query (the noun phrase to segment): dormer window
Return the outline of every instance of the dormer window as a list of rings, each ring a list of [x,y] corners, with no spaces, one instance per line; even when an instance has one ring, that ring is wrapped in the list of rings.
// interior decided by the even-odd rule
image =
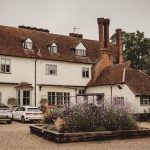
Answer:
[[[75,48],[75,55],[78,56],[86,56],[86,50],[85,46],[81,43]]]
[[[33,48],[33,43],[31,39],[29,38],[27,38],[23,43],[23,48],[26,49],[32,50]]]
[[[48,46],[49,53],[57,53],[58,49],[58,46],[54,43]]]

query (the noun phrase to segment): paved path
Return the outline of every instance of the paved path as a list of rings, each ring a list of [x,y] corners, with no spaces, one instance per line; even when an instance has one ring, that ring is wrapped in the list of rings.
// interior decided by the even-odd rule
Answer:
[[[148,138],[133,139],[121,140],[104,141],[92,142],[83,142],[64,144],[56,144],[52,142],[45,140],[35,135],[30,134],[29,129],[29,125],[31,124],[24,124],[17,122],[13,122],[13,123],[9,125],[7,124],[0,124],[0,150],[150,150],[150,137]]]

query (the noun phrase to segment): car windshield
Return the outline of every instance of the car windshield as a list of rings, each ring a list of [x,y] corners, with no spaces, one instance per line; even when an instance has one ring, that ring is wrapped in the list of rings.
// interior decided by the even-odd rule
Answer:
[[[9,110],[9,107],[5,106],[0,106],[0,110]]]
[[[27,111],[32,112],[39,112],[41,111],[37,108],[27,108]]]

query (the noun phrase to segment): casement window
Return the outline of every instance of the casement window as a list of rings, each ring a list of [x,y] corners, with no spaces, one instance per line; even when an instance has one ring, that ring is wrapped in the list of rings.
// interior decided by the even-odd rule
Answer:
[[[85,78],[89,78],[89,68],[82,68],[82,77]]]
[[[58,47],[54,42],[53,44],[48,46],[49,53],[57,53],[58,51]]]
[[[70,104],[70,93],[64,92],[48,92],[48,104],[51,105],[66,105]]]
[[[46,75],[57,75],[57,65],[46,64],[45,68],[46,70]]]
[[[26,49],[32,50],[33,48],[33,43],[31,39],[30,38],[26,39],[23,43],[23,48]]]
[[[23,105],[30,105],[30,91],[26,90],[24,90],[23,93]]]
[[[140,99],[140,105],[143,106],[149,106],[150,104],[150,96],[141,96]]]
[[[0,63],[1,63],[0,68],[0,72],[5,73],[10,73],[11,65],[11,60],[9,59],[1,58],[1,62]]]
[[[29,90],[17,90],[17,95],[18,105],[30,105],[31,93],[31,91]]]
[[[104,95],[97,95],[96,98],[97,105],[103,105],[104,103]]]
[[[113,103],[116,104],[124,104],[124,97],[122,96],[118,97],[120,96],[115,96],[117,97],[113,97]]]
[[[86,50],[82,49],[75,49],[75,55],[80,56],[86,56]]]
[[[78,94],[85,94],[85,90],[83,89],[78,89]]]

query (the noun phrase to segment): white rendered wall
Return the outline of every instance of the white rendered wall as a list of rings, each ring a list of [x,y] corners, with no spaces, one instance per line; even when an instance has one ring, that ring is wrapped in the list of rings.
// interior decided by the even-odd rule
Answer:
[[[50,85],[48,84],[57,85],[71,85],[86,86],[89,81],[90,81],[91,77],[91,65],[86,64],[74,63],[59,61],[42,60],[38,60],[37,63],[37,84],[45,84]],[[45,65],[48,64],[57,65],[57,75],[46,75],[45,72]],[[82,75],[82,67],[86,67],[89,68],[89,78],[83,78]]]
[[[119,96],[119,97],[123,96],[128,103],[130,103],[133,108],[133,109],[135,112],[136,113],[141,113],[145,112],[142,110],[146,109],[147,111],[148,112],[149,112],[150,106],[140,106],[140,97],[136,97],[135,95],[126,84],[123,84],[121,85],[122,89],[120,89],[115,85],[112,86],[112,97]],[[94,86],[96,87],[91,87],[87,88],[86,93],[104,93],[105,97],[105,99],[110,100],[111,100],[111,87],[109,86]]]

